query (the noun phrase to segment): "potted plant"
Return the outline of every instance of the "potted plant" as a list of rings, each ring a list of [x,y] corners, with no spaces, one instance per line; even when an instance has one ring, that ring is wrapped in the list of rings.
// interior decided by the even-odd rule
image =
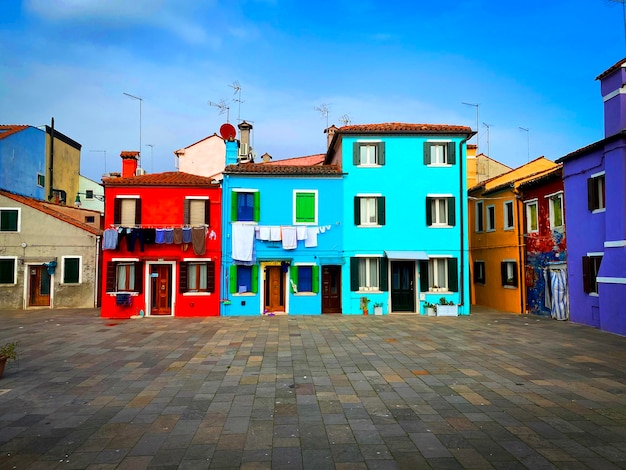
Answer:
[[[429,302],[425,302],[424,304],[424,308],[427,315],[430,316],[434,316],[436,315],[437,307],[436,305]]]
[[[448,301],[445,297],[441,297],[439,301],[437,312],[437,316],[458,316],[458,306],[452,301]]]
[[[360,308],[363,312],[363,315],[368,315],[368,306],[370,302],[370,299],[364,296],[360,298]]]
[[[10,342],[5,344],[4,346],[0,347],[0,378],[2,378],[4,370],[6,363],[12,360],[16,360],[18,356],[17,352],[18,342]]]
[[[383,303],[379,302],[380,303],[375,303],[373,304],[374,310],[374,314],[376,315],[380,315],[384,314],[382,312]]]

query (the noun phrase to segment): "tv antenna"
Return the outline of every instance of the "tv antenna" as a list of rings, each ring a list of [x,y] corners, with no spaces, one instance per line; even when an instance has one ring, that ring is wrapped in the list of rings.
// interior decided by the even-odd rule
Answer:
[[[343,114],[339,119],[340,122],[345,126],[350,125],[351,123],[351,119],[349,115],[347,114]]]
[[[624,27],[625,43],[626,45],[626,0],[609,0],[611,2],[616,3],[620,3],[622,4],[622,8]]]
[[[229,121],[229,112],[230,108],[225,101],[225,100],[222,99],[217,103],[210,101],[208,101],[209,106],[215,107],[219,109],[219,114],[221,115],[225,113],[226,113],[227,117],[227,124]]]
[[[491,156],[490,151],[490,127],[493,126],[485,122],[483,122],[483,125],[486,127],[487,131],[487,140],[487,156]]]
[[[235,96],[236,95],[238,95],[237,98],[234,98],[233,101],[238,103],[238,113],[237,120],[241,122],[240,115],[240,109],[241,105],[244,101],[245,100],[241,100],[241,88],[240,84],[236,79],[229,87],[233,88]]]
[[[326,128],[328,128],[328,124],[329,108],[327,104],[323,104],[321,105],[313,108],[317,111],[320,112],[322,116],[326,118]]]

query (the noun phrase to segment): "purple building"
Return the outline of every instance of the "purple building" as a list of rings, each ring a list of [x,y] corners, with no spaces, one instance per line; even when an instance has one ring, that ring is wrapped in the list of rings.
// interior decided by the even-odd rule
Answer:
[[[623,59],[597,77],[601,84],[601,92],[604,103],[605,138],[573,152],[559,159],[556,163],[563,163],[564,189],[567,209],[566,216],[568,255],[568,278],[571,321],[590,325],[609,332],[626,335],[626,241],[626,59]]]

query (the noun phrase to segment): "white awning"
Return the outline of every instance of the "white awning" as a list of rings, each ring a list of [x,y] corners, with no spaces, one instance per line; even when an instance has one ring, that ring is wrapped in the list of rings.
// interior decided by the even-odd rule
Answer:
[[[395,260],[428,260],[428,255],[423,251],[385,251],[386,256],[390,259]]]

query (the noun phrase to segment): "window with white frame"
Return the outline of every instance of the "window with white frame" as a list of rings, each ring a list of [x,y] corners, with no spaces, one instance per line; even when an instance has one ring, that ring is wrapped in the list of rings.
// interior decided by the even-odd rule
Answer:
[[[179,281],[179,290],[183,293],[210,293],[215,291],[215,262],[211,260],[192,259],[180,262]]]
[[[505,201],[503,206],[504,212],[504,229],[509,230],[514,228],[514,208],[513,201]]]
[[[587,180],[588,202],[588,209],[591,211],[599,211],[604,210],[606,206],[605,197],[605,172],[600,172],[602,173],[595,174]]]
[[[353,162],[355,166],[379,166],[385,164],[385,149],[384,142],[378,141],[374,141],[366,142],[354,142],[354,149]]]
[[[534,233],[538,232],[538,202],[535,198],[535,200],[528,201],[525,203],[526,211],[526,233]]]
[[[518,286],[517,262],[513,260],[505,260],[501,262],[501,281],[503,286],[516,287]]]
[[[143,291],[143,263],[135,259],[115,260],[107,263],[106,280],[106,292],[135,292],[139,293]]]
[[[564,193],[561,192],[548,196],[549,208],[550,223],[550,227],[554,229],[555,228],[561,227],[564,225],[563,204],[563,194]]]
[[[447,227],[455,225],[455,198],[447,195],[438,196],[435,195],[426,197],[426,221],[428,226],[445,226]]]
[[[589,254],[582,257],[583,269],[582,275],[583,279],[583,289],[585,293],[592,294],[598,294],[598,284],[597,279],[603,256],[602,254]]]
[[[62,256],[62,274],[63,284],[81,284],[81,275],[82,271],[81,266],[82,258],[80,257]]]
[[[458,292],[459,286],[459,270],[458,259],[454,257],[431,257],[427,260],[419,261],[419,267],[420,289],[423,292],[436,292],[441,291]]]
[[[38,186],[43,187],[45,186],[45,175],[38,173],[37,176],[37,182]]]
[[[20,208],[0,208],[0,232],[20,232],[21,212]]]
[[[456,147],[454,142],[444,141],[428,141],[424,143],[424,164],[429,165],[450,165],[454,164],[456,159],[455,152]]]
[[[183,215],[184,223],[190,225],[195,226],[206,225],[210,226],[210,200],[206,197],[188,197],[184,200]]]
[[[136,226],[141,224],[141,199],[138,197],[132,196],[116,197],[114,203],[114,224],[128,227],[129,226]]]
[[[481,260],[478,260],[473,263],[474,267],[473,274],[474,283],[481,284],[485,284],[486,280],[485,262]]]
[[[293,216],[294,224],[317,224],[317,190],[294,190],[293,195],[293,208],[294,212]]]
[[[0,257],[0,285],[12,285],[16,284],[16,279],[17,257]]]
[[[388,290],[387,270],[388,265],[387,258],[380,257],[357,256],[350,258],[350,275],[351,291],[384,291]]]
[[[376,226],[385,225],[385,197],[378,195],[357,195],[354,199],[354,213],[355,225],[360,226]]]
[[[476,201],[475,205],[476,215],[476,227],[475,231],[478,232],[483,232],[484,230],[484,202],[482,201]]]
[[[495,231],[496,226],[495,217],[495,207],[494,205],[490,205],[486,207],[487,219],[487,231]]]
[[[319,290],[319,266],[313,265],[295,265],[290,267],[289,271],[290,273],[290,277],[291,291],[294,293],[317,293]]]
[[[260,192],[257,190],[248,190],[236,189],[231,194],[231,221],[252,221],[259,222],[260,218]]]

